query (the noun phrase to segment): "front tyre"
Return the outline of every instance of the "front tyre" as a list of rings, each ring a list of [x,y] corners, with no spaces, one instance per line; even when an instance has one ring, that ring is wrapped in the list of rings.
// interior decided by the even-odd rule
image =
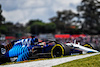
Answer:
[[[51,50],[51,55],[53,58],[56,57],[60,57],[64,55],[64,51],[63,47],[59,44],[56,44]]]
[[[61,44],[57,44],[52,47],[51,52],[51,56],[52,58],[57,57],[61,57],[66,55],[70,55],[70,48],[64,44],[62,42]]]
[[[84,47],[86,47],[92,49],[94,48],[89,44],[85,44]]]
[[[83,46],[93,49],[98,50],[98,45],[97,45],[94,43],[88,43],[90,44],[87,43]]]

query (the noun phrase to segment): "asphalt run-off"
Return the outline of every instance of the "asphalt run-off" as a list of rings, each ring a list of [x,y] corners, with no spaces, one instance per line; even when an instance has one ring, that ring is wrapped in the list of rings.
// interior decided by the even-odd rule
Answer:
[[[21,63],[14,64],[6,65],[0,65],[0,67],[50,67],[60,64],[71,61],[83,58],[93,56],[99,54],[100,54],[100,51],[99,53],[95,53],[82,55],[72,56],[60,58],[56,58],[47,60],[42,60],[29,62]]]

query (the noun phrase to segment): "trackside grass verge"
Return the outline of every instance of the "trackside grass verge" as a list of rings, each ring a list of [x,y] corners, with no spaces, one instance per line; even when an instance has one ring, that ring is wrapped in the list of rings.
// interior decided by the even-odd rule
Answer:
[[[23,63],[35,61],[44,60],[54,59],[55,58],[38,58],[40,59],[28,60],[17,62],[7,62],[3,64],[0,65],[7,65],[14,64]],[[56,57],[55,59],[58,58],[68,57],[75,56],[82,55],[84,54],[80,54],[76,55],[69,55],[61,57]],[[87,53],[90,54],[92,53]]]
[[[97,55],[85,58],[72,61],[68,62],[55,66],[52,67],[100,67],[100,54],[98,55]]]
[[[28,60],[17,62],[7,62],[3,64],[0,65],[7,65],[12,64],[23,63],[35,61],[44,60],[54,59],[55,58],[38,58],[40,59]],[[58,58],[68,57],[73,56],[78,56],[76,55],[67,55],[69,56],[57,57],[55,59]],[[81,55],[83,54],[78,54]]]

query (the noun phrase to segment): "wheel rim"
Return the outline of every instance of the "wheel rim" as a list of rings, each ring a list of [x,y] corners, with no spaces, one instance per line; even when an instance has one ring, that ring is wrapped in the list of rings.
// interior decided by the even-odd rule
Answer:
[[[6,53],[6,49],[5,48],[1,48],[1,54],[5,54]]]
[[[60,57],[62,54],[62,50],[58,45],[55,49],[54,47],[53,54],[53,56],[56,57]]]
[[[86,44],[83,46],[89,48],[93,49],[91,45],[87,44]]]
[[[52,58],[56,57],[60,57],[64,55],[64,51],[63,47],[59,44],[57,44],[52,48],[51,53]]]

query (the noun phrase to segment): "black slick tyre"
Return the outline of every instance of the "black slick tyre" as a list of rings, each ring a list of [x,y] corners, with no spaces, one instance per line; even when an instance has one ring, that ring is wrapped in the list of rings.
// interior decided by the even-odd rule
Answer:
[[[63,44],[56,44],[56,46],[55,44],[51,50],[51,56],[52,58],[57,57],[61,57],[65,55],[69,55],[70,53],[70,48],[67,46]]]

